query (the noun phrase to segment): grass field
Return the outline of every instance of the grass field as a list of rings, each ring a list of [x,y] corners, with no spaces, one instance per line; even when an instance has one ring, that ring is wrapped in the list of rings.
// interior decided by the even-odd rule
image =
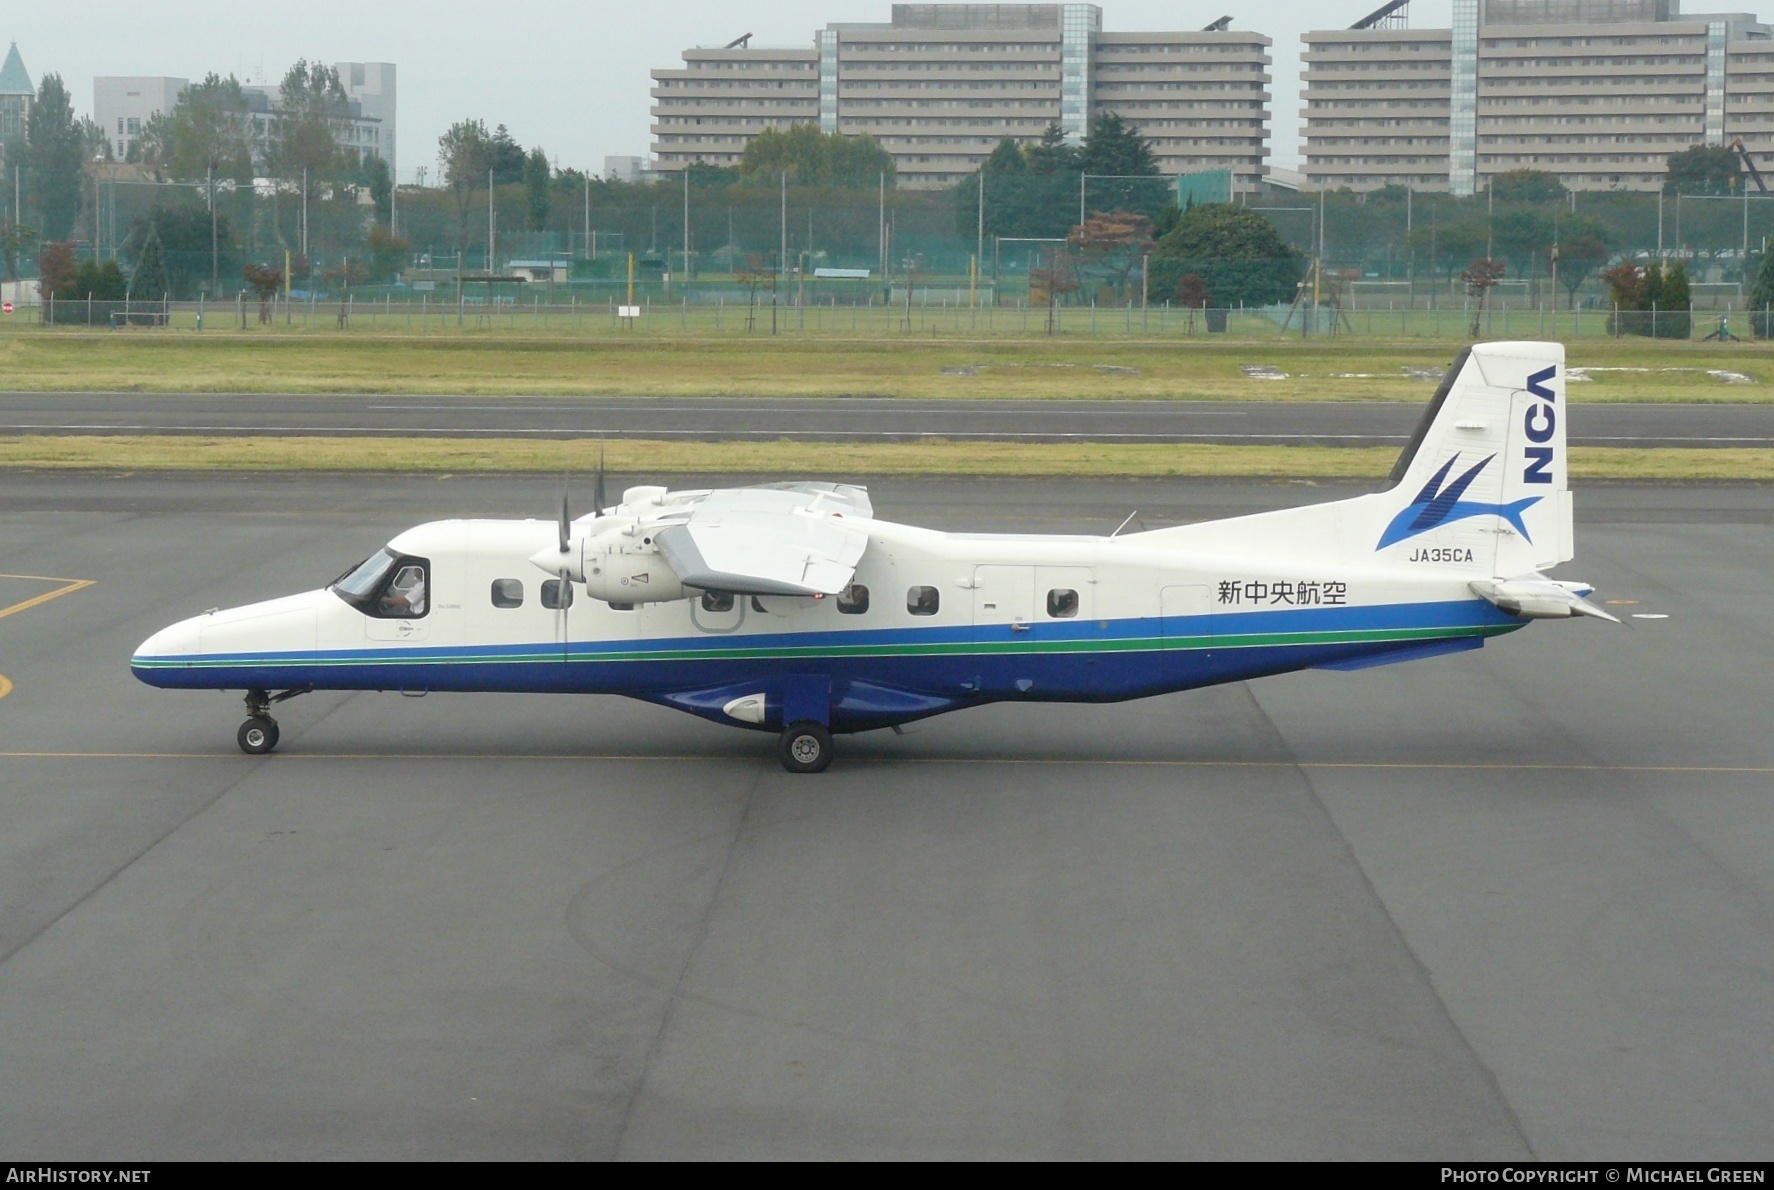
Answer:
[[[92,333],[57,330],[0,335],[0,383],[9,391],[378,393],[507,395],[758,396],[778,397],[859,395],[928,398],[1137,398],[1207,400],[1427,400],[1436,377],[1460,348],[1455,340],[1341,338],[1336,340],[968,339],[721,339],[337,333],[233,335],[141,329]],[[1591,339],[1569,344],[1572,368],[1600,369],[1570,388],[1573,401],[1670,402],[1760,402],[1774,399],[1774,347],[1760,344],[1660,343],[1642,339]],[[1246,367],[1268,368],[1277,378],[1253,378]]]
[[[846,444],[797,442],[689,443],[680,441],[455,439],[249,438],[32,436],[0,438],[0,467],[51,469],[305,471],[399,471],[435,474],[513,472],[590,475],[604,451],[608,470],[628,475],[719,474],[834,479],[923,475],[1163,477],[1377,478],[1386,474],[1399,453],[1393,448],[1259,447],[1196,445],[1036,444],[927,441],[918,443]],[[1575,479],[1774,481],[1774,449],[1645,449],[1574,448],[1571,467]]]

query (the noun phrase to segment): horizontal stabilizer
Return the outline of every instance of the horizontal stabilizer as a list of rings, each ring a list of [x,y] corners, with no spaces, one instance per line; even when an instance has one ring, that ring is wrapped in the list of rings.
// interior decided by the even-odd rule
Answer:
[[[1619,619],[1585,598],[1593,589],[1584,584],[1566,583],[1535,575],[1516,579],[1472,581],[1469,585],[1474,592],[1507,613],[1527,619],[1561,619],[1586,616],[1621,624]]]

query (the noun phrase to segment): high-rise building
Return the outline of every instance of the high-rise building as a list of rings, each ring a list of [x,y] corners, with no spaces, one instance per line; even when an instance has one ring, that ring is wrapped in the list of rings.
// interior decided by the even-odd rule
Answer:
[[[93,117],[110,142],[116,161],[126,161],[139,141],[143,130],[154,116],[169,114],[176,106],[179,95],[188,85],[188,79],[162,76],[130,77],[95,77],[94,85]]]
[[[398,170],[396,127],[397,88],[395,64],[379,62],[339,62],[334,65],[347,96],[358,104],[360,117],[376,122],[378,155],[388,162],[391,172]]]
[[[1225,19],[1197,32],[1104,33],[1101,8],[1091,4],[894,4],[887,24],[837,23],[818,31],[809,46],[783,49],[753,47],[749,35],[721,48],[684,50],[682,68],[654,70],[653,147],[659,170],[674,171],[696,163],[737,165],[750,141],[767,129],[815,123],[825,132],[872,135],[893,156],[901,185],[942,186],[972,175],[1004,137],[1030,144],[1056,123],[1073,144],[1082,140],[1093,116],[1115,112],[1143,133],[1165,173],[1228,170],[1238,191],[1247,193],[1261,181],[1268,152],[1270,38],[1230,30]]]
[[[1571,189],[1655,189],[1663,183],[1667,156],[1695,144],[1723,144],[1741,135],[1750,147],[1774,148],[1774,43],[1769,26],[1748,14],[1680,14],[1680,0],[1452,0],[1452,28],[1410,29],[1407,0],[1393,0],[1348,29],[1305,34],[1303,171],[1311,185],[1369,190],[1392,183],[1471,196],[1496,174],[1527,168],[1555,174]]]
[[[16,44],[12,43],[0,71],[0,144],[20,139],[25,135],[26,122],[35,96],[35,91]]]

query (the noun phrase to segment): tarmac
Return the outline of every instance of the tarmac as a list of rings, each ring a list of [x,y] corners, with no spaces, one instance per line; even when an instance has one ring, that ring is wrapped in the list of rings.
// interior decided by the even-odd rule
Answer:
[[[1347,1158],[1748,1161],[1774,1158],[1774,605],[1774,486],[1587,486],[1578,493],[1578,563],[1559,572],[1591,581],[1629,625],[1542,623],[1474,653],[1350,674],[1308,672],[1118,706],[996,706],[844,740],[828,774],[796,778],[777,767],[773,740],[610,697],[313,694],[280,707],[281,750],[256,759],[235,750],[239,696],[154,691],[127,672],[134,645],[184,615],[321,585],[407,525],[439,515],[551,515],[555,477],[0,475],[0,892],[0,1160],[282,1158]],[[871,484],[879,515],[947,528],[1108,532],[1132,510],[1151,526],[1348,495],[1342,483],[955,481]]]
[[[1325,402],[1120,400],[914,399],[856,397],[760,398],[520,397],[388,395],[61,393],[0,393],[0,434],[266,436],[320,435],[381,436],[737,440],[896,441],[1167,442],[1269,445],[1400,446],[1409,439],[1435,386],[1425,381],[1419,402]],[[1585,403],[1571,429],[1572,445],[1628,447],[1774,447],[1774,403],[1711,404]]]

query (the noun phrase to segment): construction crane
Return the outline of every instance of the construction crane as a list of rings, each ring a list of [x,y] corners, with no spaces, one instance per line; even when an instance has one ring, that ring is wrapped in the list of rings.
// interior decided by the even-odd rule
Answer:
[[[1756,185],[1759,193],[1768,194],[1770,189],[1741,138],[1736,138],[1729,147],[1738,154]]]
[[[1407,27],[1409,0],[1392,0],[1350,27],[1353,31],[1379,28],[1402,28]]]

